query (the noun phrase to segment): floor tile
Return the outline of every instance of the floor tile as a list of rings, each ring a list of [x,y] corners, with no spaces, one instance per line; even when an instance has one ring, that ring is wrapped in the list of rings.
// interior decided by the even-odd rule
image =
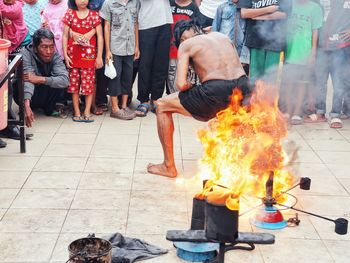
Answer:
[[[119,232],[124,234],[127,221],[127,210],[70,210],[62,230],[62,233],[112,233]]]
[[[127,210],[129,206],[130,191],[115,190],[78,190],[74,198],[71,208],[74,209],[89,209],[96,210],[100,209],[105,210],[112,209],[123,210]]]
[[[144,210],[141,214],[139,210],[133,210],[132,207],[129,211],[127,229],[127,235],[150,234],[161,234],[165,235],[168,230],[184,229],[188,229],[189,225],[189,221],[188,216],[186,212],[180,212],[172,213],[168,211],[164,211],[152,210],[154,211]]]
[[[306,263],[314,262],[327,263],[332,262],[332,259],[322,241],[318,240],[289,239],[285,239],[277,238],[275,245],[263,245],[259,246],[262,252],[264,262],[269,263],[276,262],[293,263],[291,262]]]
[[[77,188],[81,174],[82,173],[76,172],[32,172],[29,177],[24,186],[24,188],[37,189],[42,188],[69,189],[69,188],[73,189]]]
[[[346,197],[340,196],[298,196],[298,199],[302,207],[306,210],[317,214],[326,215],[337,215],[341,216],[345,214],[350,214],[350,196],[344,196]]]
[[[101,124],[100,123],[85,125],[83,127],[72,122],[73,123],[70,123],[64,122],[60,127],[57,132],[59,134],[76,134],[74,133],[81,134],[94,134],[98,133],[100,128],[101,128]]]
[[[350,179],[339,179],[340,184],[342,185],[349,195],[350,195]]]
[[[183,192],[156,191],[137,191],[133,190],[131,196],[130,205],[131,209],[135,210],[144,211],[144,210],[151,211],[155,210],[160,211],[171,211],[171,213],[183,212],[187,212],[186,197],[185,193]]]
[[[28,232],[59,233],[63,224],[66,215],[68,211],[66,210],[60,210],[38,209],[9,209],[4,217],[0,223],[0,232]]]
[[[348,253],[343,253],[349,250],[350,245],[350,241],[329,240],[325,240],[324,242],[329,250],[331,255],[335,262],[340,263],[346,263],[349,261],[349,257]]]
[[[318,139],[320,140],[308,140],[307,143],[311,146],[313,150],[318,151],[329,151],[327,152],[340,151],[349,152],[350,150],[350,142],[349,142],[345,140],[331,140],[333,141],[324,140]]]
[[[13,208],[37,208],[58,209],[68,209],[70,205],[74,195],[75,190],[51,189],[22,189],[11,206]]]
[[[96,139],[95,144],[101,146],[101,145],[116,146],[122,146],[137,145],[138,141],[138,135],[128,134],[111,135],[99,134]]]
[[[316,152],[310,151],[301,151],[301,150],[297,152],[297,157],[296,162],[305,163],[322,163],[321,159],[314,153]]]
[[[64,157],[41,157],[40,159],[34,168],[34,171],[51,171],[72,172],[81,172],[83,171],[86,164],[87,158],[77,157],[72,158]]]
[[[90,153],[92,146],[93,145],[85,145],[75,144],[77,145],[72,144],[68,148],[66,144],[50,144],[46,149],[43,154],[43,156],[54,157],[88,157]]]
[[[136,155],[137,145],[118,145],[120,146],[112,145],[100,145],[98,144],[93,146],[90,156],[92,157],[101,158],[121,158],[130,159],[135,158]]]
[[[330,171],[328,168],[328,165],[323,164],[319,163],[293,163],[293,170],[297,173],[295,174],[301,177],[309,177],[313,175],[320,177],[332,177],[334,176]]]
[[[0,188],[21,188],[28,177],[30,173],[29,171],[0,171]]]
[[[0,209],[0,223],[1,221],[7,210],[8,209]]]
[[[19,156],[1,156],[0,159],[0,170],[5,171],[28,171],[32,170],[34,166],[35,166],[39,159],[39,157],[26,157],[18,155]]]
[[[19,155],[27,157],[31,156],[35,157],[36,156],[41,156],[44,151],[46,148],[48,143],[42,144],[44,143],[33,142],[28,140],[26,143],[26,152],[24,153],[20,153],[20,145],[19,141],[15,141],[18,143],[8,143],[9,140],[7,140],[7,144],[6,148],[1,150],[0,152],[0,156],[6,155],[9,156],[17,156]]]
[[[43,262],[48,262],[54,247],[56,241],[58,237],[58,233],[5,233],[1,233],[0,240],[1,262],[24,262],[28,263],[30,262],[34,263]]]
[[[134,175],[133,180],[132,189],[135,190],[141,190],[160,191],[165,190],[170,192],[173,191],[181,192],[186,191],[186,186],[182,184],[179,184],[175,178],[175,180],[171,180],[168,178],[162,176],[158,176],[150,174],[142,173],[138,173]]]
[[[88,161],[84,170],[84,172],[96,172],[117,173],[123,174],[127,173],[132,173],[134,168],[134,159],[127,159],[105,158],[97,158],[89,157]]]
[[[132,174],[104,173],[100,173],[96,172],[98,173],[83,173],[83,177],[82,177],[79,185],[79,189],[92,189],[99,190],[97,189],[123,190],[127,190],[131,189],[132,179]]]
[[[11,204],[20,190],[21,189],[0,189],[0,208],[9,208]]]
[[[347,164],[326,164],[326,165],[334,176],[337,178],[339,178],[350,179],[349,165]]]
[[[348,164],[350,157],[350,152],[338,152],[320,151],[316,151],[317,154],[325,164]]]
[[[327,140],[331,141],[336,140],[344,140],[344,138],[337,130],[333,129],[325,129],[327,130],[321,129],[323,130],[318,129],[314,129],[312,130],[308,130],[301,133],[302,137],[307,140]]]
[[[51,143],[58,144],[64,144],[68,145],[75,144],[80,144],[89,145],[93,144],[96,138],[96,134],[78,134],[73,133],[69,134],[56,134],[52,140]]]

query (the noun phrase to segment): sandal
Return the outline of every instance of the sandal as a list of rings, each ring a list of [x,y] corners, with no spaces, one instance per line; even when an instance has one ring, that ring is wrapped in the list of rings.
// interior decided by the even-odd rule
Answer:
[[[324,114],[317,114],[313,113],[315,114],[311,114],[304,118],[304,122],[307,123],[319,123],[326,122],[327,120]]]
[[[101,109],[103,112],[107,112],[108,110],[108,105],[106,104],[100,104],[96,106]]]
[[[292,125],[300,125],[304,122],[303,121],[302,117],[301,117],[297,115],[293,115],[290,122],[291,122]]]
[[[132,112],[128,111],[124,109],[121,109],[116,112],[111,112],[110,117],[119,119],[124,120],[131,120],[135,118],[136,116],[136,114]]]
[[[156,114],[157,106],[158,105],[154,104],[153,100],[151,103],[151,112],[155,114]]]
[[[97,116],[102,115],[104,111],[103,110],[103,109],[97,106],[92,109],[92,113]]]
[[[72,116],[72,121],[75,122],[84,122],[84,118],[83,120],[82,116]]]
[[[332,118],[330,122],[330,128],[338,129],[342,128],[343,124],[342,126],[342,120],[339,118]]]
[[[137,117],[143,117],[147,116],[147,114],[150,108],[150,105],[146,103],[142,103],[138,105],[135,111]],[[139,112],[136,112],[137,111]]]
[[[85,115],[84,114],[83,119],[82,121],[86,123],[89,123],[94,122],[94,118],[93,120],[91,114],[90,116],[86,115]]]

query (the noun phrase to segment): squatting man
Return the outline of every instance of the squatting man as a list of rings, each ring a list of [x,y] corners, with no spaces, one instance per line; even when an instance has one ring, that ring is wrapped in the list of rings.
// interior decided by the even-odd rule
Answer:
[[[249,86],[247,77],[242,67],[236,50],[229,38],[222,34],[215,32],[204,34],[198,24],[193,20],[181,20],[174,26],[174,31],[175,43],[178,48],[178,61],[176,85],[180,92],[173,93],[157,100],[155,103],[157,107],[157,126],[159,138],[164,152],[164,159],[163,163],[157,164],[149,164],[146,170],[150,173],[170,177],[177,177],[173,148],[173,140],[174,126],[172,114],[177,113],[187,116],[191,116],[196,119],[205,122],[215,117],[218,112],[226,108],[230,102],[230,97],[234,88],[239,88],[245,98],[249,96],[251,92]],[[201,84],[192,86],[186,77],[191,64],[199,78]]]

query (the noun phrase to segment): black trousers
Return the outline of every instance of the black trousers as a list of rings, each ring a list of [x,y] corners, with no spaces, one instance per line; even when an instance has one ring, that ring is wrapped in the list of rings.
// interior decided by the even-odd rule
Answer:
[[[33,96],[32,96],[30,105],[32,110],[37,109],[43,109],[46,115],[50,116],[53,112],[55,109],[57,103],[60,103],[64,93],[64,89],[56,89],[46,85],[36,85],[35,87]],[[13,93],[14,91],[14,99],[17,105],[19,101],[18,96],[18,89],[14,87]]]
[[[138,74],[138,95],[137,99],[142,103],[150,100],[156,100],[162,97],[164,90],[168,72],[169,60],[169,54],[171,33],[170,24],[166,24],[161,26],[139,31],[139,38],[140,56]]]

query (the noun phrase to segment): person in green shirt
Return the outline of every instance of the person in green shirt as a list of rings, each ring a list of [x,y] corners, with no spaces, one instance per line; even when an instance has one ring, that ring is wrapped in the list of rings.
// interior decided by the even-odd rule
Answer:
[[[287,117],[291,116],[291,124],[297,125],[303,123],[302,112],[302,106],[305,98],[305,94],[309,93],[310,85],[310,80],[315,61],[318,36],[318,29],[321,28],[323,20],[323,13],[319,4],[309,0],[293,0],[292,12],[288,18],[287,31],[287,45],[285,59],[285,64],[283,76],[284,85],[281,91],[281,95],[282,105],[285,105],[285,113]]]

